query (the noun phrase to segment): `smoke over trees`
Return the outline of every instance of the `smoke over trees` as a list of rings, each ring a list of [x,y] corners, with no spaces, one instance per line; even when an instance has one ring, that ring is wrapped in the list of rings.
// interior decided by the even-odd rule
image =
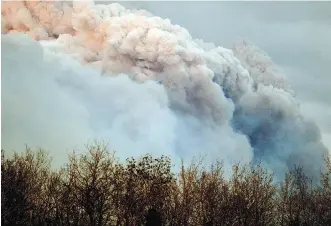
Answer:
[[[2,149],[18,151],[25,142],[34,147],[40,146],[51,151],[57,166],[67,164],[56,171],[50,167],[50,159],[43,150],[37,152],[27,149],[22,155],[17,152],[12,158],[2,155],[2,221],[4,225],[142,225],[158,221],[163,225],[330,225],[330,158],[322,159],[328,152],[321,140],[321,134],[315,123],[303,117],[294,92],[284,76],[264,52],[247,41],[238,42],[231,50],[193,38],[188,30],[142,10],[130,10],[116,3],[107,5],[82,2],[4,1],[2,5],[2,59],[1,122]],[[76,146],[88,140],[110,139],[119,159],[127,161],[121,162],[101,144],[86,146],[87,154]],[[204,162],[198,159],[190,164],[178,164],[181,158],[187,160],[204,153],[208,154]],[[67,149],[76,149],[67,159]],[[177,170],[175,175],[171,163],[175,163]]]
[[[185,28],[172,24],[170,20],[154,16],[143,10],[130,10],[116,3],[107,5],[90,2],[46,2],[17,1],[2,3],[2,49],[3,53],[2,96],[3,146],[8,149],[16,149],[25,143],[50,149],[65,150],[91,139],[111,139],[116,149],[121,150],[122,157],[137,156],[145,152],[171,155],[174,161],[198,155],[203,151],[208,153],[209,164],[216,158],[224,159],[224,168],[229,169],[234,161],[255,162],[261,161],[280,179],[295,164],[300,164],[309,176],[319,177],[324,155],[328,152],[322,142],[319,128],[301,115],[299,103],[285,75],[281,74],[268,56],[250,42],[245,41],[239,42],[230,50],[194,39]],[[51,133],[55,131],[65,131],[56,135],[56,140],[45,135],[45,128]],[[62,152],[53,156],[63,164]]]

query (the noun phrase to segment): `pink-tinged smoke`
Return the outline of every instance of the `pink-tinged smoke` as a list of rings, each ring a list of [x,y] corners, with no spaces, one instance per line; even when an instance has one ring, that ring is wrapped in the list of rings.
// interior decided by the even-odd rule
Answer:
[[[2,144],[4,149],[21,148],[25,143],[57,151],[53,155],[60,162],[67,158],[65,151],[92,139],[109,139],[121,157],[136,156],[147,152],[171,155],[175,162],[180,158],[189,158],[207,153],[207,160],[223,159],[227,170],[234,162],[262,161],[271,170],[280,176],[295,164],[303,166],[310,175],[317,175],[321,169],[323,155],[328,152],[322,144],[319,130],[314,123],[306,120],[300,113],[299,103],[294,99],[294,92],[268,56],[248,41],[239,42],[230,50],[192,38],[187,30],[164,19],[154,16],[144,10],[129,10],[118,4],[103,5],[90,2],[27,2],[2,2]]]

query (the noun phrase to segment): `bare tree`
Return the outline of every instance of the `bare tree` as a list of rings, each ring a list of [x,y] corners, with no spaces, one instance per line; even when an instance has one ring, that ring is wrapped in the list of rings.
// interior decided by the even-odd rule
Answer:
[[[158,225],[177,226],[199,226],[203,225],[216,226],[279,226],[331,225],[331,162],[330,157],[325,157],[325,170],[321,174],[321,184],[313,184],[300,167],[296,167],[293,171],[287,173],[283,182],[279,184],[273,183],[273,176],[260,164],[234,165],[231,178],[226,180],[223,175],[223,162],[217,162],[206,168],[202,158],[195,160],[186,168],[182,162],[182,169],[176,177],[171,171],[171,162],[168,157],[162,156],[156,158],[149,154],[136,159],[130,157],[124,164],[117,162],[114,152],[109,152],[106,143],[96,142],[86,146],[87,152],[78,156],[74,151],[69,157],[69,163],[64,167],[58,170],[51,170],[50,165],[51,160],[43,150],[34,151],[28,148],[21,154],[14,153],[13,157],[6,158],[3,151],[1,165],[2,174],[1,189],[1,216],[3,225],[54,225],[85,226],[89,225],[104,226]]]

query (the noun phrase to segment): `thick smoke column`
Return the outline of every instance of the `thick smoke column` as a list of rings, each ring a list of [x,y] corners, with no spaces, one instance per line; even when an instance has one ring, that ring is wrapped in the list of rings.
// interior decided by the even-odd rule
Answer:
[[[224,159],[226,168],[236,161],[248,162],[261,160],[277,174],[281,175],[295,164],[300,164],[312,175],[318,174],[322,163],[322,155],[327,152],[322,143],[318,128],[312,122],[308,122],[300,115],[299,106],[294,97],[294,92],[269,58],[256,47],[246,41],[236,44],[232,50],[222,48],[193,39],[187,30],[142,10],[128,10],[118,4],[96,5],[92,2],[87,3],[49,2],[28,2],[6,2],[2,4],[3,87],[3,125],[2,129],[4,146],[11,148],[20,142],[40,141],[25,135],[39,129],[34,125],[25,125],[25,134],[16,135],[23,125],[17,125],[21,120],[26,124],[29,116],[23,114],[16,117],[10,116],[15,110],[11,101],[20,102],[22,97],[31,97],[29,104],[42,99],[35,107],[46,109],[34,120],[42,126],[49,125],[60,119],[57,130],[64,131],[70,126],[78,139],[65,142],[65,134],[60,142],[75,144],[80,140],[104,137],[111,140],[114,148],[128,156],[148,152],[163,154],[171,154],[174,158],[195,156],[201,153],[208,153],[209,159],[220,158]],[[33,41],[23,36],[10,33],[24,33],[38,41]],[[12,65],[23,65],[21,69]],[[68,109],[61,113],[60,108]],[[51,111],[51,106],[58,111]],[[42,97],[37,95],[42,92]]]

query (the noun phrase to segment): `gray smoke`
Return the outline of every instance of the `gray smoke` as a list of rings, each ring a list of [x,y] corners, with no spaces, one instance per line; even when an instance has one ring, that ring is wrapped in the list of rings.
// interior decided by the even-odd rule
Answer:
[[[2,110],[2,144],[5,149],[18,148],[25,143],[34,146],[38,145],[57,152],[54,157],[61,163],[66,158],[65,150],[84,144],[87,140],[104,138],[110,140],[113,148],[117,150],[121,157],[136,156],[148,152],[171,155],[176,164],[180,157],[187,159],[204,153],[208,154],[207,163],[217,158],[223,159],[227,170],[236,162],[261,161],[279,177],[296,163],[302,165],[311,176],[318,175],[326,149],[322,144],[319,130],[314,123],[304,119],[300,113],[299,103],[295,99],[294,92],[268,56],[252,44],[246,41],[237,43],[232,50],[227,49],[193,39],[187,30],[142,10],[129,10],[118,4],[96,5],[92,3],[40,2],[4,2],[2,8]]]

